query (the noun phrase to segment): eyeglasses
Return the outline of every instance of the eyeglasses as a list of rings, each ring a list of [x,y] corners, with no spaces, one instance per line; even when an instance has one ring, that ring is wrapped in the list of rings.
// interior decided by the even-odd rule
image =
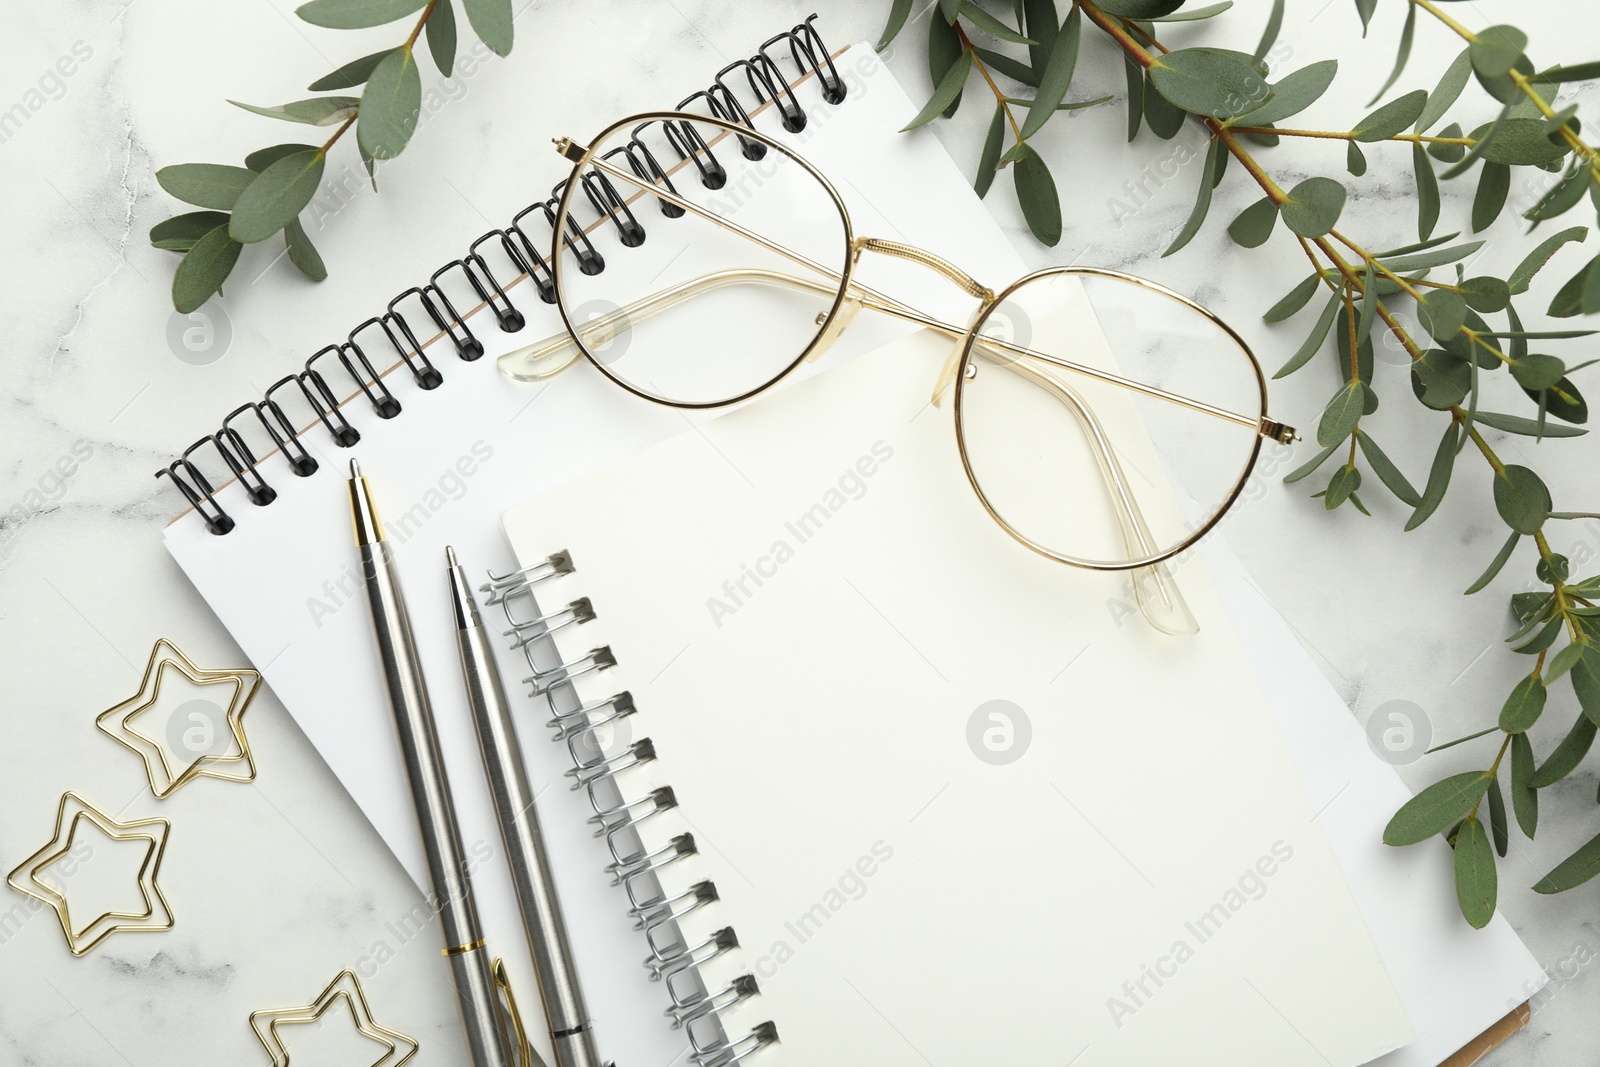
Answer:
[[[550,289],[567,331],[500,357],[501,371],[520,381],[546,380],[583,357],[614,383],[647,400],[686,410],[736,404],[769,388],[828,349],[863,309],[923,327],[953,341],[949,354],[933,377],[932,403],[938,407],[953,390],[954,431],[966,476],[984,510],[1014,539],[1041,555],[1080,568],[1136,572],[1134,588],[1142,613],[1161,631],[1184,634],[1197,628],[1165,564],[1210,531],[1240,496],[1266,439],[1289,444],[1296,431],[1268,417],[1266,377],[1246,343],[1214,313],[1166,287],[1117,271],[1084,267],[1049,267],[994,291],[938,255],[897,241],[856,236],[842,196],[818,169],[790,148],[743,123],[684,112],[648,112],[612,124],[586,147],[558,138],[557,150],[574,164],[554,212]],[[868,251],[928,267],[976,302],[962,323],[915,307],[857,280],[858,263]],[[672,256],[601,258],[588,235],[611,220],[623,245],[644,245],[647,233],[638,218],[654,206],[672,226],[691,229]],[[581,196],[602,216],[586,228],[573,214]]]

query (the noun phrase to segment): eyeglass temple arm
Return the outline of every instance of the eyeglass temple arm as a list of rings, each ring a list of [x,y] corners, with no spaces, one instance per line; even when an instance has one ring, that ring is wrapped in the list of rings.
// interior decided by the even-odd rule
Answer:
[[[1133,556],[1154,555],[1156,546],[1103,426],[1083,398],[1066,383],[997,351],[990,338],[978,337],[974,346],[997,366],[1018,373],[1053,394],[1079,422],[1087,438],[1121,526],[1128,551]],[[576,326],[588,346],[600,346],[640,322],[700,295],[739,285],[755,285],[805,291],[827,299],[835,295],[835,286],[774,271],[753,268],[714,272],[675,285]],[[1136,599],[1142,611],[1156,629],[1175,634],[1192,633],[1197,627],[1181,593],[1163,564],[1144,567],[1134,581]],[[518,381],[535,382],[552,378],[581,355],[570,334],[563,332],[499,357],[501,372]],[[853,306],[836,318],[836,322],[863,306],[896,315],[898,308],[852,288],[847,298]],[[815,358],[833,339],[828,336],[815,346],[810,358]],[[939,331],[959,338],[964,332],[948,325]]]

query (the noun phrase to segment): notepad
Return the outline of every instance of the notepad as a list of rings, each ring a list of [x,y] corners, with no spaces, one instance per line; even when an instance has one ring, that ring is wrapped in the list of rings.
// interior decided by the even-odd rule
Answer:
[[[1118,622],[1105,608],[1116,579],[1049,562],[1009,539],[975,501],[962,473],[949,410],[927,404],[946,344],[919,334],[731,413],[507,512],[503,527],[524,567],[563,552],[572,570],[534,587],[545,609],[586,596],[596,618],[554,635],[568,665],[615,660],[571,683],[607,731],[603,774],[636,809],[643,862],[669,902],[710,883],[716,899],[680,917],[681,944],[655,956],[694,964],[708,994],[731,999],[720,1015],[731,1046],[768,1039],[770,1064],[1144,1064],[1168,1062],[1359,1065],[1410,1040],[1410,1029],[1202,563],[1188,562],[1180,579],[1202,631],[1186,640]],[[651,897],[622,868],[631,904],[648,920]],[[1059,322],[1034,328],[1068,330],[1085,345],[1093,325]],[[663,995],[682,1013],[700,994],[668,988]],[[636,710],[614,719],[617,692]]]

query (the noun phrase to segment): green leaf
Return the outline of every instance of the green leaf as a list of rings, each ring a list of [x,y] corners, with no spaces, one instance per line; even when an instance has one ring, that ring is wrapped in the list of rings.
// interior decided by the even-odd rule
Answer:
[[[307,89],[316,92],[353,88],[365,83],[379,62],[396,49],[386,49],[360,58],[350,62],[310,84]]]
[[[1234,120],[1240,125],[1261,126],[1281,121],[1303,111],[1323,95],[1331,83],[1337,71],[1337,61],[1330,59],[1317,62],[1292,72],[1270,87],[1273,96],[1263,106]]]
[[[1288,484],[1301,480],[1311,474],[1340,447],[1336,444],[1325,449],[1283,478],[1284,482]]]
[[[1538,532],[1547,518],[1552,507],[1549,491],[1537,474],[1529,468],[1518,465],[1506,465],[1502,472],[1496,472],[1493,485],[1493,494],[1497,510],[1508,526],[1520,533],[1530,535]]]
[[[1372,437],[1363,430],[1357,430],[1357,438],[1361,451],[1377,476],[1390,491],[1404,503],[1414,508],[1420,504],[1421,497],[1401,472],[1380,448]]]
[[[1430,471],[1430,476],[1422,494],[1421,502],[1405,525],[1405,530],[1409,531],[1421,525],[1434,513],[1446,495],[1457,453],[1457,427],[1453,419],[1448,425],[1437,449]]]
[[[1064,98],[1073,77],[1080,47],[1082,21],[1080,8],[1074,6],[1063,24],[1041,77],[1035,103],[1022,127],[1020,139],[1026,140],[1041,128]]]
[[[1041,78],[1059,31],[1060,20],[1055,0],[1023,0],[1024,18],[1022,24],[1027,35],[1039,43],[1028,47],[1030,65],[1036,76]]]
[[[1324,177],[1312,177],[1299,182],[1288,193],[1289,199],[1280,209],[1285,224],[1293,232],[1301,236],[1311,238],[1323,236],[1336,224],[1344,206],[1347,194],[1343,185],[1332,179]]]
[[[1232,8],[1234,0],[1221,0],[1219,2],[1196,8],[1188,9],[1181,9],[1167,15],[1152,17],[1146,21],[1157,23],[1170,23],[1198,21],[1214,17]]]
[[[1354,0],[1362,23],[1363,37],[1365,37],[1370,23],[1371,18],[1376,6],[1377,0]]]
[[[1549,414],[1564,421],[1580,424],[1587,421],[1588,410],[1586,402],[1576,387],[1568,377],[1564,377],[1555,386],[1543,391],[1523,390]]]
[[[1502,858],[1506,856],[1509,844],[1509,835],[1504,802],[1498,778],[1493,778],[1487,796],[1489,807],[1491,834],[1496,854]]]
[[[1584,300],[1590,278],[1600,269],[1595,265],[1600,264],[1600,257],[1596,257],[1583,267],[1559,289],[1548,310],[1548,314],[1554,317],[1572,317],[1584,312]]]
[[[904,26],[911,12],[912,6],[912,0],[892,0],[890,12],[885,26],[875,47],[877,51],[881,52],[892,42]]]
[[[1354,380],[1347,383],[1329,402],[1320,418],[1317,433],[1318,443],[1325,447],[1338,444],[1348,438],[1355,429],[1364,411],[1368,389],[1360,380]]]
[[[462,0],[469,23],[479,38],[495,53],[503,57],[509,55],[513,45],[513,10],[511,0]]]
[[[1127,19],[1144,20],[1157,19],[1172,13],[1181,7],[1185,0],[1106,0],[1098,5],[1104,12]]]
[[[1262,60],[1275,43],[1281,31],[1285,8],[1285,0],[1274,0],[1261,38],[1252,54],[1253,58],[1258,61]]]
[[[967,61],[971,60],[954,28],[942,18],[930,18],[928,34],[928,65],[931,79],[936,91],[946,78],[954,66],[965,57]],[[959,107],[961,95],[959,89],[955,98],[943,113],[946,118],[951,117]]]
[[[1553,84],[1592,80],[1600,77],[1600,60],[1566,66],[1559,65],[1542,72],[1537,77],[1538,81]]]
[[[1535,892],[1542,894],[1554,894],[1574,888],[1587,882],[1600,873],[1600,835],[1596,835],[1582,846],[1532,887]]]
[[[958,14],[966,18],[974,27],[998,39],[1016,44],[1035,45],[1040,43],[1012,29],[999,19],[970,0],[962,0],[958,5]]]
[[[239,196],[255,179],[255,173],[245,168],[224,165],[198,163],[170,165],[155,172],[157,181],[166,192],[180,200],[200,207],[226,211],[232,209]]]
[[[1389,76],[1381,87],[1368,102],[1368,107],[1383,97],[1396,82],[1403,71],[1409,59],[1413,45],[1416,19],[1416,6],[1408,3],[1406,17],[1399,42],[1395,64]]]
[[[1455,338],[1465,323],[1468,308],[1465,299],[1459,294],[1450,290],[1436,289],[1428,292],[1423,300],[1419,301],[1417,309],[1420,322],[1432,337],[1442,342]]]
[[[1535,353],[1529,353],[1516,360],[1511,366],[1510,371],[1517,383],[1527,390],[1536,392],[1553,387],[1565,376],[1566,370],[1564,362],[1557,357]]]
[[[1559,617],[1552,617],[1533,637],[1518,645],[1513,646],[1512,651],[1524,655],[1536,655],[1549,649],[1562,631],[1564,620]],[[1550,680],[1546,678],[1547,688]]]
[[[1569,672],[1570,682],[1582,708],[1585,717],[1592,723],[1600,725],[1600,648],[1591,643],[1583,646],[1583,650]]]
[[[301,272],[314,281],[326,280],[327,270],[320,255],[310,240],[298,218],[290,220],[284,228],[286,245],[289,259]]]
[[[428,17],[425,28],[430,53],[441,74],[448,78],[452,75],[457,47],[457,29],[452,0],[438,0]]]
[[[1502,569],[1523,536],[1514,530],[1508,540],[1497,553],[1484,573],[1468,588],[1464,591],[1464,595],[1470,595],[1480,591],[1487,586]]]
[[[1509,284],[1504,280],[1488,276],[1479,276],[1465,279],[1459,283],[1461,294],[1470,308],[1481,313],[1492,313],[1505,310],[1509,303],[1511,295]]]
[[[1221,148],[1220,138],[1213,138],[1210,142],[1202,169],[1196,200],[1190,215],[1181,231],[1162,254],[1163,258],[1176,252],[1186,245],[1200,229],[1209,210],[1218,170]]]
[[[315,25],[338,29],[355,29],[387,24],[411,14],[425,6],[427,0],[311,0],[296,9],[296,14],[304,20]]]
[[[1361,120],[1354,128],[1355,140],[1363,142],[1371,142],[1383,140],[1404,132],[1413,125],[1421,115],[1427,101],[1427,93],[1422,90],[1414,90],[1380,107]]]
[[[1447,248],[1433,248],[1409,254],[1395,255],[1384,253],[1377,254],[1394,273],[1422,270],[1443,265],[1463,259],[1473,254],[1483,245],[1484,241],[1476,241]]]
[[[1025,219],[1036,238],[1046,245],[1052,247],[1059,242],[1062,232],[1062,221],[1059,197],[1055,183],[1046,163],[1031,146],[1023,145],[1023,151],[1013,169],[1016,191]]]
[[[1571,437],[1580,436],[1588,432],[1582,428],[1553,425],[1546,425],[1541,432],[1538,423],[1534,420],[1518,416],[1484,411],[1478,411],[1476,418],[1477,422],[1507,433],[1533,437]]]
[[[1454,869],[1458,902],[1464,918],[1474,929],[1482,929],[1493,917],[1497,899],[1497,874],[1494,856],[1488,837],[1481,823],[1475,816],[1467,819],[1455,838]]]
[[[1579,765],[1591,747],[1597,732],[1596,724],[1586,715],[1580,713],[1564,739],[1530,778],[1530,785],[1535,789],[1547,787],[1565,778]]]
[[[1538,794],[1532,784],[1534,765],[1531,744],[1525,734],[1516,734],[1511,737],[1511,771],[1510,788],[1512,807],[1517,823],[1526,837],[1533,839],[1537,828],[1538,812]]]
[[[1142,67],[1130,57],[1124,55],[1124,70],[1127,89],[1127,139],[1130,143],[1136,138],[1144,117],[1145,73]]]
[[[1524,214],[1525,218],[1537,222],[1556,218],[1568,211],[1577,204],[1592,187],[1592,176],[1587,166],[1579,164],[1546,192],[1535,205]]]
[[[1569,242],[1586,240],[1588,229],[1583,226],[1574,226],[1549,237],[1528,254],[1508,278],[1513,296],[1527,292],[1532,280],[1558,249]]]
[[[1545,677],[1547,687],[1552,685],[1576,666],[1584,651],[1586,645],[1570,642],[1547,662]],[[1564,619],[1559,616],[1551,620],[1559,630],[1564,625]]]
[[[311,98],[271,107],[263,107],[232,100],[227,101],[238,107],[256,114],[285,121],[320,126],[336,125],[347,120],[357,112],[360,104],[360,98],[341,96]]]
[[[310,201],[318,189],[325,168],[325,158],[319,149],[286,156],[263,171],[238,199],[229,227],[230,237],[243,244],[259,242],[282,230]]]
[[[1305,364],[1322,346],[1342,305],[1339,295],[1335,293],[1330,299],[1323,312],[1298,350],[1273,376],[1275,380],[1291,374]]]
[[[1146,84],[1143,94],[1144,116],[1154,134],[1164,140],[1171,140],[1184,126],[1189,113],[1165,99],[1149,82],[1149,76],[1147,72]]]
[[[1466,147],[1460,144],[1444,143],[1430,143],[1427,147],[1427,151],[1430,156],[1443,162],[1451,163],[1456,162],[1465,157]],[[1451,123],[1439,131],[1438,137],[1446,138],[1463,138],[1463,132],[1458,123]]]
[[[924,125],[944,111],[960,94],[972,67],[973,60],[970,52],[963,52],[947,72],[928,101],[914,119],[900,131],[904,132]],[[1051,113],[1044,110],[1046,118]]]
[[[1314,274],[1301,281],[1263,315],[1264,321],[1275,323],[1291,317],[1304,307],[1320,286],[1319,275]]]
[[[149,232],[150,243],[156,248],[187,252],[205,235],[218,227],[227,225],[228,217],[225,213],[214,211],[201,211],[182,214],[165,220],[153,227]]]
[[[1428,349],[1421,358],[1412,360],[1411,369],[1413,389],[1419,399],[1427,406],[1436,410],[1448,410],[1465,400],[1471,385],[1471,364],[1450,352],[1442,349]]]
[[[1478,127],[1468,136],[1476,142],[1488,142],[1480,155],[1489,162],[1525,166],[1539,166],[1558,161],[1566,156],[1566,149],[1551,142],[1546,135],[1542,120],[1529,117],[1514,117],[1504,119],[1492,140],[1488,136],[1494,124],[1490,123]]]
[[[1391,819],[1384,830],[1383,841],[1392,846],[1403,846],[1418,843],[1445,831],[1469,812],[1487,792],[1490,778],[1480,770],[1451,776],[1426,788],[1403,805]]]
[[[1412,144],[1413,167],[1418,197],[1418,232],[1420,238],[1427,239],[1432,233],[1437,223],[1440,211],[1440,198],[1436,175],[1426,152],[1420,144]]]
[[[378,160],[392,158],[401,152],[414,132],[421,107],[421,81],[414,55],[408,48],[394,52],[379,64],[368,83],[356,129],[358,141],[367,154]]]
[[[1270,236],[1277,220],[1278,208],[1270,197],[1265,197],[1244,210],[1228,227],[1228,233],[1235,243],[1247,248],[1255,248],[1266,242]],[[1315,289],[1316,277],[1311,278],[1311,289]]]
[[[1499,25],[1480,30],[1468,48],[1473,69],[1483,78],[1493,78],[1507,75],[1522,57],[1527,44],[1527,37],[1520,29],[1507,25]]]
[[[175,309],[181,313],[187,314],[198,309],[218,290],[237,262],[242,246],[230,237],[226,226],[219,225],[200,238],[181,260],[174,274],[172,285],[172,296]]]
[[[1361,486],[1361,472],[1356,468],[1346,465],[1338,468],[1333,475],[1323,495],[1325,510],[1334,510],[1347,500],[1351,500],[1359,506],[1359,500],[1354,497],[1355,491]],[[1367,509],[1361,508],[1364,513]]]
[[[974,183],[974,189],[980,199],[986,195],[993,182],[1003,145],[1005,122],[1005,111],[1003,106],[998,103],[981,153]]]
[[[1359,145],[1354,140],[1347,142],[1347,169],[1354,176],[1360,177],[1366,173],[1368,166],[1366,158]]]
[[[249,154],[245,161],[248,169],[258,174],[279,160],[287,156],[301,152],[316,151],[316,146],[296,143],[286,143],[258,150]]]
[[[1415,132],[1422,133],[1437,123],[1457,100],[1466,84],[1471,73],[1470,52],[1469,47],[1461,52],[1442,76],[1435,90],[1428,96],[1428,100],[1414,128]]]
[[[1503,209],[1507,200],[1511,182],[1510,167],[1505,164],[1485,161],[1481,172],[1472,210],[1472,228],[1475,233],[1488,228],[1496,219]]]
[[[1542,680],[1536,675],[1531,675],[1518,682],[1505,702],[1498,720],[1499,728],[1506,733],[1517,734],[1524,733],[1535,724],[1542,713],[1547,699],[1547,692]]]
[[[1270,91],[1262,76],[1249,65],[1218,49],[1196,47],[1176,50],[1156,59],[1149,71],[1152,85],[1163,98],[1184,111],[1225,119],[1260,106],[1268,99]]]
[[[974,49],[977,57],[991,69],[1031,87],[1038,88],[1040,77],[1026,64],[1009,56],[980,47]]]

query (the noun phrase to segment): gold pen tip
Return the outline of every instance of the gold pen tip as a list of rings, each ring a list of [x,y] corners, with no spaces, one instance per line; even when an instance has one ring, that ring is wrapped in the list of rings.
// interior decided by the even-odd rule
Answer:
[[[362,477],[358,462],[353,457],[350,462],[350,478],[357,478]]]
[[[457,558],[452,546],[446,546],[445,553],[448,566],[452,568],[458,566]]]

